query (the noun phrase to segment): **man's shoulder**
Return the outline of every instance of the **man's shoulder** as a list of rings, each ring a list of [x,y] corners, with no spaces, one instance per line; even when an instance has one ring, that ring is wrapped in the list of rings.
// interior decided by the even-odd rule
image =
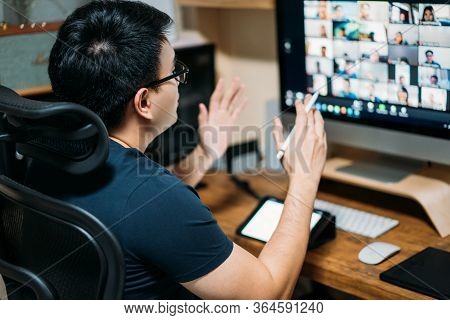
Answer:
[[[165,170],[155,175],[142,174],[137,177],[138,184],[130,193],[128,205],[132,207],[145,205],[146,207],[163,206],[165,210],[173,210],[174,208],[188,210],[198,208],[198,206],[203,206],[195,189],[185,183],[177,177],[169,173]]]
[[[162,166],[152,160],[142,153],[135,149],[129,149],[123,148],[114,143],[111,148],[109,161],[111,165],[115,167],[116,175],[116,182],[120,182],[121,188],[128,188],[127,192],[128,196],[127,204],[128,210],[132,207],[144,207],[160,205],[164,202],[164,207],[169,208],[179,207],[183,205],[195,206],[199,201],[199,197],[194,189],[175,176]]]
[[[133,148],[124,148],[117,143],[111,140],[110,143],[110,149],[109,153],[108,164],[116,168],[117,171],[126,173],[127,177],[134,179],[144,178],[144,179],[150,176],[166,175],[170,175],[170,172],[160,165],[149,158],[144,154],[138,150]]]
[[[439,67],[437,68],[441,68],[441,65],[437,62],[433,61],[432,65],[433,63],[433,65]]]

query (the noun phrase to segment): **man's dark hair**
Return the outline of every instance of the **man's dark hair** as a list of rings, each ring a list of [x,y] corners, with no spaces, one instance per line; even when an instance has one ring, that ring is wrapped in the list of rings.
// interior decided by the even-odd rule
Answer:
[[[62,100],[78,103],[87,107],[99,115],[109,130],[116,127],[122,122],[127,103],[133,98],[141,84],[159,79],[160,55],[163,42],[167,41],[166,34],[173,20],[168,15],[146,4],[140,2],[117,0],[98,0],[77,9],[68,17],[59,30],[57,40],[53,47],[50,55],[48,71],[55,95]]]
[[[425,55],[428,55],[428,53],[432,53],[430,54],[434,55],[434,52],[431,50],[427,50],[425,53]]]

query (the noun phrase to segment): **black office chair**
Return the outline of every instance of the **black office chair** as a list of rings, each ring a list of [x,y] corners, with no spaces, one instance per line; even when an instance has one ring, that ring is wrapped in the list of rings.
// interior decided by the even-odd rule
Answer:
[[[33,190],[12,179],[15,174],[17,163],[15,157],[40,161],[54,166],[70,174],[86,174],[94,170],[104,163],[108,154],[108,136],[105,126],[97,116],[85,107],[70,103],[53,103],[33,101],[20,97],[10,89],[0,86],[0,143],[4,151],[12,154],[0,158],[2,168],[0,178],[0,273],[6,281],[9,299],[118,299],[122,297],[124,282],[124,260],[120,245],[110,231],[98,220],[86,211]]]

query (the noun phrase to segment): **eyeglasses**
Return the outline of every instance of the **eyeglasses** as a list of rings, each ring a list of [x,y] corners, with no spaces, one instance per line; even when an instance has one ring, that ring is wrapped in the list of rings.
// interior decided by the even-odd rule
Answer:
[[[182,62],[178,60],[175,63],[175,68],[171,75],[170,75],[159,80],[154,81],[144,84],[143,87],[153,87],[158,86],[165,82],[170,81],[168,80],[174,79],[180,83],[182,84],[186,84],[187,82],[187,76],[189,72],[189,68]]]

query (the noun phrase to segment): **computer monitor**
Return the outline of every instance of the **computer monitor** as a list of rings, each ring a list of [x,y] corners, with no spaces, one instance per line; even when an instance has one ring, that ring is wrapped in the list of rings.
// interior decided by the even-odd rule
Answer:
[[[210,97],[215,87],[215,48],[213,44],[192,45],[186,46],[174,44],[177,59],[183,62],[188,66],[190,70],[187,84],[179,85],[179,93],[178,120],[176,124],[167,130],[154,141],[146,150],[146,154],[159,163],[165,166],[173,164],[179,161],[188,155],[197,145],[199,141],[197,132],[198,124],[199,103],[203,102],[208,106]]]
[[[296,98],[302,98],[304,92],[321,91],[316,106],[326,119],[326,127],[329,141],[398,156],[450,165],[450,6],[446,0],[440,0],[427,3],[416,1],[320,1],[285,0],[277,2],[278,39],[282,106],[282,111],[292,111]]]

